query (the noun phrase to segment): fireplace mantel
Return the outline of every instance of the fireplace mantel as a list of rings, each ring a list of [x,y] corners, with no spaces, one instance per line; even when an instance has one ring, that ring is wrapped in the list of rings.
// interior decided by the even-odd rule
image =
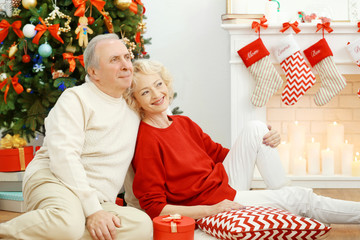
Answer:
[[[252,105],[250,98],[255,85],[255,82],[238,55],[237,51],[258,38],[258,34],[251,27],[251,23],[245,24],[240,24],[228,23],[224,21],[221,27],[230,34],[230,60],[229,60],[231,76],[231,143],[234,143],[241,130],[248,121],[253,120],[260,120],[266,122],[266,107],[259,108]],[[333,53],[335,62],[339,70],[343,74],[360,74],[360,69],[355,63],[346,49],[346,44],[360,38],[360,34],[358,30],[357,24],[348,22],[336,22],[331,23],[332,33],[325,32],[325,37]],[[305,23],[298,25],[302,32],[295,34],[290,27],[285,33],[281,33],[282,25],[269,25],[267,29],[261,29],[261,37],[270,54],[270,60],[274,65],[279,73],[283,75],[283,71],[273,55],[273,47],[277,42],[278,39],[292,33],[302,52],[305,49],[314,44],[322,38],[322,30],[316,32],[316,24],[312,23]],[[307,176],[299,177],[293,176],[292,179],[298,185],[310,187],[357,187],[360,181],[360,177],[350,177],[336,176],[332,177],[314,176]],[[265,187],[260,177],[256,177],[252,187]],[[311,70],[316,74],[315,68]]]
[[[266,121],[265,111],[265,107],[261,108],[254,107],[250,102],[250,98],[255,84],[249,72],[238,55],[237,51],[258,38],[258,34],[251,28],[251,24],[235,24],[231,23],[227,24],[226,21],[222,24],[222,28],[228,31],[230,35],[230,54],[231,82],[231,143],[233,144],[240,131],[247,121],[257,119]],[[325,37],[333,53],[335,62],[339,70],[343,74],[360,74],[360,69],[351,58],[350,54],[346,50],[346,44],[360,37],[358,30],[357,24],[345,22],[336,22],[331,24],[332,33],[325,32]],[[289,34],[294,33],[290,27],[285,33],[280,33],[281,25],[269,25],[267,29],[261,29],[261,37],[270,54],[270,59],[280,74],[284,74],[280,65],[273,56],[273,47],[278,39]],[[293,35],[300,47],[301,51],[309,47],[322,38],[322,31],[316,32],[316,24],[308,23],[303,23],[299,25],[301,32]],[[311,70],[316,74],[315,69]]]

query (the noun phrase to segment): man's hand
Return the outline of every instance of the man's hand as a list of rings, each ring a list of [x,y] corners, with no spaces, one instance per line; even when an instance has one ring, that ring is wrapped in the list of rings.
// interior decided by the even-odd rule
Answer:
[[[263,144],[267,145],[265,146],[271,146],[269,147],[275,148],[280,144],[281,140],[280,134],[275,130],[272,130],[272,128],[269,124],[268,126],[269,131],[268,133],[264,135],[263,140]]]
[[[103,210],[100,210],[91,215],[87,217],[86,226],[93,240],[112,240],[116,239],[116,227],[120,227],[121,226],[120,221],[120,219],[111,213],[108,212]]]

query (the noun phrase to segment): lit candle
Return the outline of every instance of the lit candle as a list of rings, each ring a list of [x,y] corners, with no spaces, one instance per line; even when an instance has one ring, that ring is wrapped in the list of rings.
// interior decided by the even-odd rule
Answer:
[[[341,147],[341,156],[342,170],[342,174],[345,175],[351,175],[352,173],[352,167],[353,153],[354,145],[352,144],[348,144],[348,142],[346,139],[345,142]]]
[[[302,124],[301,126],[297,121],[288,125],[288,141],[291,145],[290,152],[290,165],[289,163],[290,169],[290,173],[294,172],[293,166],[293,162],[300,157],[304,157],[303,156],[305,149],[305,128]]]
[[[306,175],[306,159],[302,157],[298,157],[300,158],[295,159],[294,163],[293,172],[294,175]]]
[[[312,138],[312,142],[307,144],[307,150],[308,168],[308,173],[311,174],[320,174],[320,143],[314,141],[314,138]]]
[[[338,122],[332,122],[334,123],[328,125],[327,130],[327,147],[334,151],[334,155],[335,167],[336,171],[334,172],[337,174],[341,174],[341,147],[344,142],[344,126],[341,124],[336,123]]]
[[[352,176],[360,176],[360,162],[358,158],[359,154],[357,151],[357,155],[352,163]]]
[[[280,143],[282,144],[277,145],[279,146],[277,147],[280,159],[281,160],[285,170],[286,174],[289,174],[289,170],[290,154],[290,144],[284,141]]]
[[[322,150],[321,152],[322,164],[322,174],[325,175],[334,175],[334,151],[333,151],[328,148],[326,150]]]

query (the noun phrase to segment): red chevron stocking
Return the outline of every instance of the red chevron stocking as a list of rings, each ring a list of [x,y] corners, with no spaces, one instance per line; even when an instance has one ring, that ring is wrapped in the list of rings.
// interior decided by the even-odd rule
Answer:
[[[333,59],[333,55],[331,50],[324,37],[322,39],[310,47],[303,51],[305,55],[313,68],[314,66],[318,73],[321,80],[321,84],[320,88],[316,94],[314,99],[315,105],[321,106],[326,104],[346,86],[346,81],[344,77],[340,74],[337,68]]]
[[[256,82],[256,85],[251,98],[252,105],[259,107],[263,107],[274,93],[281,87],[283,82],[280,76],[270,61],[268,55],[270,54],[264,45],[261,39],[259,37],[258,39],[239,50],[238,51],[239,56],[241,57],[245,65],[249,70],[251,74],[254,78]]]
[[[292,33],[279,41],[279,43],[275,49],[275,56],[280,64],[285,73],[287,81],[287,83],[282,93],[282,101],[287,105],[294,105],[305,93],[309,89],[313,86],[316,80],[314,75],[309,68],[300,52],[300,48],[294,39]]]

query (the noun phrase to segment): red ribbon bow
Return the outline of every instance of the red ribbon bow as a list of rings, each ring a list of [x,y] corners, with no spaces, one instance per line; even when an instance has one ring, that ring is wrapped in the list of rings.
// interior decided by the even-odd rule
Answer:
[[[252,24],[252,29],[255,29],[256,34],[258,31],[259,33],[260,35],[260,27],[264,27],[262,28],[267,29],[268,25],[264,23],[268,21],[267,20],[265,17],[261,17],[263,18],[260,18],[260,23],[256,21],[253,21]]]
[[[77,9],[74,14],[74,16],[78,16],[80,17],[85,15],[86,3],[89,0],[72,0],[74,5]],[[106,2],[102,0],[90,0],[90,3],[96,7],[99,11],[99,12],[103,14],[102,11]]]
[[[280,30],[280,32],[284,33],[282,32],[284,32],[291,27],[296,34],[300,32],[301,31],[298,27],[299,23],[296,21],[293,23],[287,22],[283,23],[283,29]]]
[[[142,15],[143,14],[144,14],[146,10],[142,2],[140,1],[142,0],[132,0],[132,4],[131,2],[129,9],[136,14],[138,13],[138,5],[141,5],[143,9]]]
[[[75,59],[78,59],[82,66],[84,67],[84,64],[83,55],[75,56],[73,56],[73,53],[63,53],[63,59],[68,61],[69,65],[70,65],[69,67],[69,71],[72,72],[75,70],[76,63]]]
[[[23,33],[20,28],[22,24],[20,20],[18,21],[13,22],[11,25],[4,19],[0,21],[0,42],[1,42],[5,39],[8,34],[9,30],[9,27],[12,27],[16,35],[20,38],[24,37]]]
[[[330,27],[330,22],[324,22],[326,23],[321,23],[323,24],[319,23],[317,24],[317,28],[316,32],[317,32],[321,29],[322,29],[323,37],[324,39],[324,30],[325,30],[329,33],[330,33],[334,30]]]
[[[35,28],[38,32],[34,38],[33,38],[32,42],[36,44],[39,44],[39,41],[42,35],[48,30],[53,37],[62,43],[64,43],[64,42],[58,34],[59,24],[55,24],[48,27],[46,25],[41,17],[39,17],[39,19],[42,24],[38,24]]]
[[[9,83],[8,79],[11,79],[11,84],[12,82],[13,87],[17,94],[21,94],[19,93],[23,92],[23,86],[17,81],[19,80],[17,76],[22,73],[20,72],[20,70],[14,77],[11,77],[11,76],[7,78],[3,81],[0,84],[0,89],[2,89],[5,85],[6,87],[4,95],[4,99],[5,103],[7,103],[7,99],[6,101],[7,96],[10,86],[10,81]]]
[[[359,29],[357,32],[360,32],[360,23],[359,21],[357,25]]]

